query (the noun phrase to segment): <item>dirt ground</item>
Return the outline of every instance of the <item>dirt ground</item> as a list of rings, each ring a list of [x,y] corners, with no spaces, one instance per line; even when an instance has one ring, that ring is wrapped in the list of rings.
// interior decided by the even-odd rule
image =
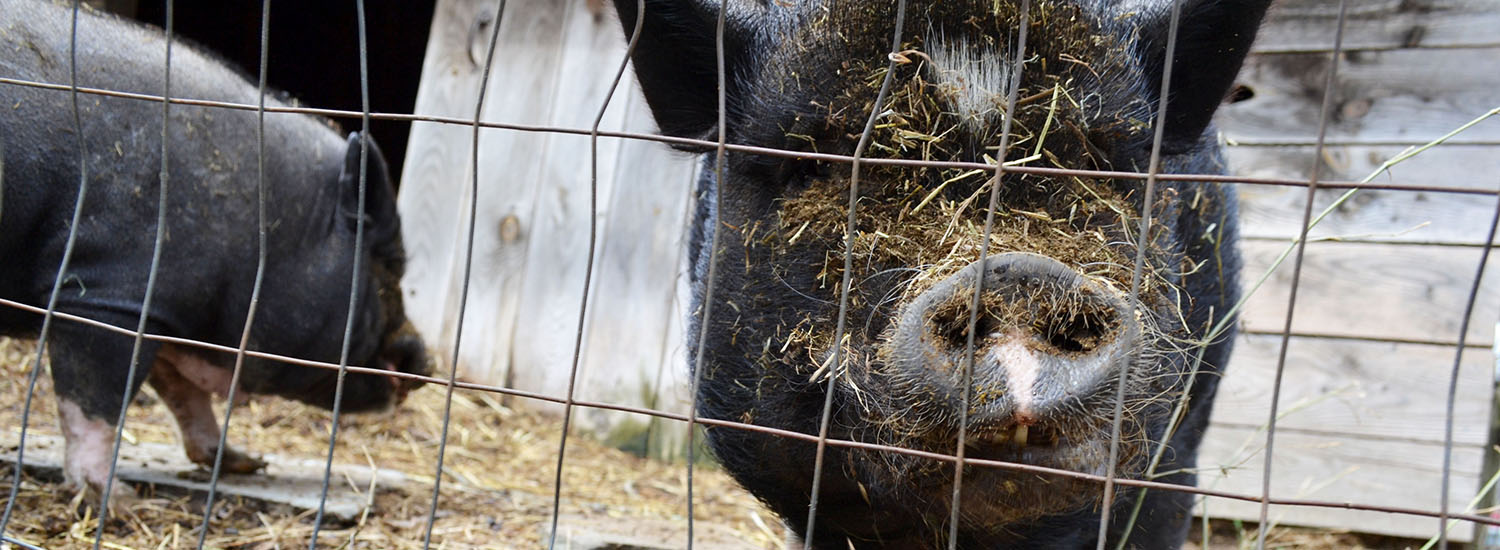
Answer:
[[[441,498],[432,531],[431,548],[539,548],[550,521],[560,420],[507,407],[494,395],[461,391],[456,394]],[[326,522],[319,535],[320,547],[358,549],[423,548],[445,396],[441,388],[420,389],[391,416],[344,416],[335,463],[377,466],[405,473],[408,482],[376,489],[373,508],[357,520]],[[685,546],[685,470],[682,465],[644,459],[602,445],[586,437],[570,437],[565,461],[562,494],[563,531],[580,535],[570,547],[599,547],[587,535],[604,531],[616,541],[637,541],[640,546],[618,545],[610,548],[680,548]],[[720,471],[708,466],[695,470],[697,549],[781,549],[783,536],[775,518]],[[103,547],[115,550],[156,550],[194,548],[202,521],[202,495],[176,493],[159,487],[141,487],[141,497],[106,523]],[[280,399],[259,399],[235,410],[230,444],[250,451],[300,455],[320,459],[325,456],[331,414]],[[22,481],[9,534],[31,544],[49,549],[90,548],[97,523],[92,513],[78,514],[56,472],[32,471]],[[206,541],[209,548],[260,550],[306,547],[312,535],[314,512],[232,496],[219,501]],[[19,430],[27,376],[35,353],[32,344],[0,338],[0,422],[12,442]],[[1268,547],[1283,549],[1417,549],[1422,542],[1277,527]],[[148,390],[130,409],[126,440],[177,444],[178,434],[167,410]],[[50,378],[41,375],[28,433],[58,435]],[[1215,521],[1210,549],[1254,548],[1255,526]],[[0,468],[0,500],[11,489],[12,469],[9,463]],[[1201,533],[1195,528],[1189,548],[1200,549]]]

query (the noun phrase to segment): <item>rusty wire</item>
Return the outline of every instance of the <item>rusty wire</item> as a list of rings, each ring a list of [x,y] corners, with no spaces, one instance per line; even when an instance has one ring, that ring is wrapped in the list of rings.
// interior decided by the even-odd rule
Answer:
[[[228,438],[248,345],[260,299],[268,257],[265,188],[265,104],[268,68],[270,0],[262,0],[260,35],[261,40],[257,90],[258,102],[256,134],[257,150],[257,264],[248,308],[233,366],[230,383],[225,400],[225,413],[221,427],[204,505],[203,522],[198,531],[196,549],[202,550],[205,546],[213,514],[225,451],[228,446]]]
[[[349,364],[349,356],[352,344],[356,310],[360,288],[366,220],[367,183],[370,140],[369,134],[370,110],[368,87],[367,44],[365,37],[365,19],[364,0],[355,0],[359,33],[359,53],[361,104],[360,164],[358,172],[357,199],[355,214],[356,223],[348,305],[345,313],[346,319],[344,327],[329,430],[328,454],[325,463],[317,509],[309,542],[309,550],[316,550],[318,539],[324,520],[327,497],[331,482],[333,460],[338,436],[342,402]]]
[[[1262,497],[1269,497],[1271,490],[1275,435],[1282,384],[1296,303],[1300,284],[1306,243],[1311,227],[1313,205],[1323,165],[1322,155],[1328,124],[1342,48],[1347,6],[1345,0],[1339,0],[1339,12],[1330,66],[1326,74],[1325,88],[1319,113],[1317,145],[1312,158],[1312,173],[1308,183],[1302,220],[1299,228],[1300,234],[1297,240],[1286,315],[1273,382],[1265,448],[1262,481]],[[1257,550],[1264,550],[1269,529],[1268,520],[1270,503],[1264,499],[1260,505],[1256,544]]]
[[[1449,501],[1454,430],[1455,408],[1458,383],[1467,334],[1479,292],[1483,285],[1485,271],[1492,247],[1486,246],[1481,254],[1473,284],[1470,289],[1460,325],[1453,366],[1451,371],[1447,393],[1445,419],[1444,450],[1441,488],[1439,530],[1439,549],[1446,550],[1448,544],[1448,521],[1450,505]],[[1485,242],[1492,243],[1500,226],[1500,200],[1497,204]]]
[[[1500,196],[1498,190],[1425,185],[1379,184],[1350,181],[1331,181],[1318,183],[1319,189],[1350,189],[1424,192],[1486,196]],[[1308,179],[1253,177],[1218,174],[1158,174],[1157,180],[1191,183],[1223,183],[1293,187],[1308,187]],[[1141,172],[1015,166],[1006,168],[1007,172],[1022,174],[1144,180],[1148,174]],[[732,144],[724,144],[727,151],[783,158],[792,158],[849,164],[854,160],[851,156]],[[964,169],[993,171],[993,165],[978,162],[936,161],[900,159],[862,159],[868,165]],[[617,131],[599,131],[598,136],[649,141],[692,148],[714,149],[718,142],[653,134]],[[534,133],[546,133],[589,136],[591,130],[570,127],[493,122],[480,122],[479,127]],[[426,122],[472,126],[473,120],[425,115],[371,112],[371,120]],[[296,113],[339,118],[356,118],[362,115],[360,111],[298,107],[267,107],[267,113]],[[78,86],[78,93],[160,102],[161,96]],[[256,105],[198,99],[170,98],[171,103],[178,104],[255,111]],[[70,86],[19,79],[0,77],[0,84],[28,86],[63,91],[70,91]],[[1477,146],[1500,145],[1500,140],[1455,140],[1454,144]],[[1379,142],[1374,144],[1395,146],[1429,144],[1423,140]],[[1274,142],[1270,145],[1301,145],[1301,142]]]
[[[969,422],[969,408],[972,402],[976,335],[985,277],[988,271],[987,262],[1005,167],[1026,59],[1026,49],[1030,15],[1030,0],[1021,0],[1014,60],[994,168],[994,174],[989,181],[990,191],[977,264],[978,268],[967,321],[964,358],[960,367],[962,396],[959,418],[959,428],[955,448],[954,486],[952,493],[947,546],[949,550],[957,550],[961,512],[961,495]],[[851,211],[850,219],[851,233],[854,221]],[[1111,484],[1106,480],[1106,492]]]
[[[472,279],[472,253],[477,224],[477,207],[479,195],[479,126],[499,38],[499,32],[507,4],[506,0],[499,0],[492,22],[492,26],[476,98],[470,143],[470,198],[468,212],[468,222],[465,235],[466,240],[455,333],[448,377],[443,382],[445,387],[444,412],[434,475],[432,498],[423,532],[423,549],[430,547],[440,501],[443,469],[451,420],[451,407],[457,380],[457,368],[462,339],[463,322],[467,308],[469,290]]]
[[[576,385],[582,351],[591,285],[596,258],[598,233],[598,148],[599,129],[613,97],[620,84],[643,28],[645,9],[644,0],[638,0],[638,16],[628,44],[592,125],[590,139],[589,222],[589,233],[583,284],[578,314],[578,328],[575,335],[554,475],[551,523],[548,544],[549,549],[555,547],[561,510],[563,467],[573,410]],[[692,529],[691,498],[689,498],[689,549],[692,544]],[[442,441],[446,442],[447,411],[445,409],[445,428]],[[499,24],[494,28],[498,38]],[[451,403],[451,384],[448,398]]]
[[[839,291],[839,305],[834,335],[831,365],[821,411],[815,454],[807,524],[803,542],[805,550],[812,550],[821,484],[831,419],[833,397],[843,366],[843,353],[853,269],[853,256],[857,231],[857,208],[860,197],[860,179],[863,156],[869,144],[876,122],[882,113],[895,75],[906,13],[906,0],[897,0],[897,9],[891,48],[888,53],[888,62],[882,83],[854,151],[851,170],[843,261],[843,271]],[[723,66],[721,62],[720,69],[722,79]],[[722,136],[723,128],[722,122],[720,129]],[[722,57],[722,44],[719,51]]]
[[[1145,263],[1146,250],[1150,246],[1153,199],[1159,175],[1163,140],[1170,95],[1170,86],[1174,65],[1181,10],[1181,0],[1172,0],[1167,40],[1165,49],[1158,102],[1155,118],[1148,171],[1143,196],[1141,217],[1135,261],[1132,271],[1129,295],[1126,305],[1125,319],[1135,319]],[[1124,362],[1117,376],[1106,477],[1100,509],[1100,523],[1097,536],[1097,550],[1105,550],[1108,543],[1108,531],[1112,510],[1124,410],[1124,398],[1128,379],[1134,363],[1133,358]],[[1190,397],[1186,388],[1180,396],[1178,406],[1185,406]],[[1172,434],[1164,432],[1160,449],[1164,450]],[[1210,346],[1210,341],[1201,343],[1200,352]],[[1119,543],[1129,536],[1128,531]],[[1196,379],[1195,371],[1190,379]]]
[[[714,145],[714,181],[712,187],[703,191],[712,192],[715,205],[710,224],[710,246],[704,296],[701,305],[702,311],[694,363],[689,367],[692,371],[688,424],[687,458],[685,471],[687,522],[687,549],[691,550],[694,540],[694,471],[697,460],[695,422],[699,421],[697,395],[701,387],[707,336],[712,315],[717,274],[720,239],[719,217],[723,207],[723,188],[724,164],[727,152],[727,86],[724,38],[728,7],[726,3],[720,3],[715,20],[716,106],[716,127],[717,139]],[[689,187],[689,205],[695,189],[695,185]],[[638,22],[644,21],[644,8],[638,16]]]
[[[1291,329],[1291,311],[1295,307],[1303,248],[1309,227],[1305,217],[1299,241],[1285,330],[1278,332],[1283,337],[1280,359],[1278,360],[1276,391],[1274,393],[1266,449],[1264,488],[1260,497],[1145,480],[1116,479],[1111,471],[1107,476],[1092,475],[1031,465],[965,458],[961,442],[954,456],[856,441],[827,438],[829,411],[825,404],[820,434],[817,436],[724,420],[697,418],[696,401],[687,416],[640,407],[577,400],[573,396],[573,378],[577,375],[584,317],[587,305],[588,288],[592,269],[586,270],[583,305],[580,306],[580,326],[575,348],[568,393],[565,399],[519,390],[458,381],[452,377],[456,375],[458,345],[454,342],[454,368],[448,379],[348,365],[349,328],[346,327],[345,343],[339,364],[295,359],[246,349],[249,340],[242,339],[239,349],[145,332],[152,284],[148,280],[146,301],[141,314],[140,326],[134,331],[109,324],[55,311],[56,288],[46,309],[2,299],[0,305],[41,314],[44,316],[41,342],[44,346],[47,329],[54,318],[82,322],[90,325],[137,337],[130,376],[133,378],[143,340],[201,347],[236,354],[235,381],[237,382],[240,364],[246,356],[299,365],[339,370],[339,387],[341,389],[344,375],[351,372],[445,384],[448,389],[448,402],[451,403],[453,389],[477,390],[553,403],[563,404],[568,412],[564,416],[556,473],[554,499],[560,498],[563,449],[565,448],[569,430],[567,428],[572,406],[618,411],[680,421],[690,424],[742,429],[818,443],[818,474],[821,473],[821,460],[825,445],[892,452],[952,462],[958,467],[958,481],[955,483],[954,525],[957,517],[957,495],[961,486],[962,466],[993,467],[1104,483],[1106,494],[1108,495],[1115,484],[1144,488],[1170,490],[1243,501],[1262,503],[1259,543],[1263,547],[1266,532],[1266,508],[1271,504],[1361,510],[1437,518],[1445,524],[1449,519],[1458,519],[1491,526],[1500,526],[1500,519],[1468,513],[1449,513],[1447,501],[1448,477],[1451,474],[1447,458],[1452,448],[1452,410],[1455,398],[1450,390],[1448,405],[1448,434],[1445,440],[1445,462],[1442,508],[1436,512],[1412,508],[1302,499],[1274,499],[1269,492],[1272,443],[1276,430],[1276,402],[1279,396],[1281,374],[1284,369],[1287,341],[1294,332]],[[485,77],[481,82],[481,90],[473,120],[386,113],[374,113],[369,110],[367,76],[364,66],[366,41],[364,35],[363,1],[357,2],[360,10],[361,87],[364,88],[364,107],[361,112],[300,108],[266,107],[264,104],[266,39],[268,29],[269,1],[263,5],[264,15],[262,20],[261,105],[170,98],[171,1],[167,1],[167,88],[161,97],[145,94],[124,93],[76,86],[76,68],[72,85],[47,84],[0,77],[0,84],[33,86],[71,91],[74,102],[75,125],[82,129],[78,122],[77,93],[85,93],[162,102],[164,111],[163,144],[162,147],[162,208],[160,214],[164,216],[167,177],[167,131],[165,114],[172,104],[255,110],[262,116],[261,128],[258,129],[262,152],[259,154],[262,165],[264,162],[263,114],[266,112],[297,112],[324,116],[360,116],[364,120],[366,136],[368,134],[368,124],[371,119],[437,122],[470,125],[475,129],[475,162],[477,163],[477,136],[481,127],[516,131],[590,135],[593,147],[591,162],[594,164],[594,176],[591,179],[591,219],[589,262],[593,262],[595,240],[594,215],[597,212],[597,137],[603,137],[649,140],[680,145],[711,146],[717,150],[715,185],[722,185],[722,163],[726,150],[798,158],[854,163],[854,174],[856,174],[851,190],[851,217],[854,215],[853,198],[857,197],[857,173],[861,163],[869,163],[870,165],[937,166],[938,167],[993,169],[998,176],[1000,172],[1033,173],[1046,175],[1084,175],[1084,176],[1147,179],[1148,198],[1150,187],[1156,180],[1250,184],[1306,187],[1309,190],[1306,216],[1310,216],[1312,198],[1317,189],[1385,189],[1386,190],[1460,193],[1461,195],[1500,196],[1500,190],[1465,189],[1439,186],[1384,185],[1359,184],[1355,182],[1318,182],[1321,162],[1316,163],[1311,180],[1273,179],[1273,178],[1242,178],[1222,175],[1156,174],[1157,150],[1160,142],[1160,126],[1153,146],[1152,168],[1146,173],[1095,171],[1095,170],[1064,170],[1065,169],[1027,168],[1027,167],[1004,167],[980,163],[904,161],[903,160],[862,160],[859,147],[853,156],[817,154],[747,146],[726,144],[723,121],[724,71],[722,70],[724,9],[722,3],[719,16],[718,52],[720,57],[719,86],[720,111],[719,139],[717,141],[692,140],[628,132],[601,131],[598,128],[621,75],[618,73],[592,128],[587,131],[574,128],[522,125],[480,121],[480,113],[484,97],[484,85],[487,83],[493,53],[497,41],[500,18],[496,18],[494,31],[496,36],[491,37],[490,58],[486,58]],[[1317,52],[1332,52],[1335,61],[1328,75],[1329,86],[1325,89],[1323,118],[1320,120],[1317,148],[1320,151],[1328,144],[1337,142],[1325,139],[1329,97],[1333,86],[1339,51],[1362,51],[1360,48],[1340,50],[1344,15],[1342,2],[1339,16],[1339,33],[1335,35],[1335,47],[1331,50],[1316,50]],[[438,475],[434,476],[433,505],[428,520],[427,536],[424,538],[424,547],[430,542],[433,516],[435,514],[440,490],[438,484],[442,481],[442,447],[439,446]],[[75,206],[75,228],[77,216],[81,213],[87,186],[86,171],[83,171],[82,132],[78,132],[80,142],[80,192]],[[220,440],[220,455],[216,459],[211,483],[218,482],[219,462],[224,448],[228,430],[228,415],[232,411],[232,403],[224,421]],[[689,547],[692,545],[692,461],[688,463],[688,509]],[[363,204],[365,195],[365,158],[368,154],[368,142],[361,142],[360,203]],[[710,313],[713,277],[708,278],[708,290],[710,291],[703,304],[702,329],[706,332]],[[810,545],[812,538],[813,519],[816,512],[818,483],[815,480],[808,525],[807,543]],[[331,464],[332,452],[337,438],[338,396],[335,397],[334,420],[330,434],[329,463]],[[1480,276],[1475,279],[1475,290],[1481,282],[1485,261],[1494,237],[1494,226],[1491,226],[1491,235],[1484,243],[1484,255],[1480,262]],[[1102,545],[1110,516],[1107,495],[1106,504],[1102,507],[1100,544]],[[156,258],[160,258],[160,235],[165,226],[165,219],[158,220],[158,243],[154,252],[151,278],[156,274]],[[459,334],[461,334],[464,299],[467,298],[469,261],[465,263],[464,292],[460,301]],[[0,519],[0,533],[8,520],[16,497],[13,495],[20,482],[13,483],[12,495],[7,504],[4,519]],[[260,269],[263,269],[265,261],[264,228],[264,203],[261,203],[261,239]],[[1454,345],[1453,343],[1418,340],[1371,338],[1372,341],[1431,343],[1441,345]],[[1457,344],[1459,357],[1455,359],[1455,383],[1459,359],[1465,346],[1466,331],[1460,331]],[[204,517],[203,533],[206,533],[213,502],[212,484]],[[710,250],[709,270],[712,271],[717,262],[712,260],[717,251],[718,230],[713,231],[714,246]],[[28,390],[26,411],[23,411],[21,452],[24,452],[25,413],[29,413],[32,391]],[[256,301],[253,294],[249,316],[246,318],[245,333],[248,334],[255,312]],[[846,265],[844,282],[840,296],[846,300],[849,288],[849,270]],[[1464,319],[1466,326],[1477,295],[1471,292]],[[1493,143],[1483,140],[1457,141],[1454,145],[1492,145]],[[631,44],[639,37],[640,22],[644,18],[644,8],[641,9],[635,32],[631,36]],[[60,285],[69,255],[66,252],[55,283]],[[474,203],[471,201],[470,238],[468,249],[472,252],[474,213],[472,211]],[[31,372],[30,388],[33,388],[41,362],[41,353],[37,356],[38,367]],[[113,481],[113,465],[118,461],[119,437],[116,433],[115,459],[111,461],[111,482]],[[835,365],[838,364],[837,355],[842,351],[841,338],[835,338]],[[356,251],[358,250],[363,225],[363,219],[359,221],[360,229],[356,229]],[[704,338],[699,337],[698,364],[702,363]],[[103,517],[100,518],[100,535],[93,540],[97,549],[102,541]],[[554,500],[553,539],[556,539],[557,502]],[[440,443],[445,446],[449,414],[444,415],[444,435]],[[351,312],[354,304],[354,291],[359,283],[357,274],[351,290]],[[1261,51],[1264,54],[1301,53],[1296,51]],[[22,464],[18,455],[15,474],[18,480]],[[312,537],[311,547],[317,547],[317,526]],[[839,334],[842,334],[844,314],[841,307]],[[1176,30],[1176,2],[1175,1],[1172,32]],[[116,430],[124,428],[123,410]],[[973,330],[970,330],[969,352],[972,355]],[[1118,441],[1118,418],[1112,441]],[[259,293],[260,276],[257,274],[255,294]],[[6,537],[5,542],[21,545],[21,542]],[[326,491],[329,478],[325,468],[324,489]],[[899,43],[901,23],[897,23],[897,39]],[[695,374],[693,385],[697,388],[700,378]],[[1149,209],[1142,226],[1149,224]],[[101,506],[101,514],[107,514],[108,506]],[[503,14],[505,2],[501,0],[499,10]],[[477,197],[477,175],[475,176],[474,191]],[[1138,260],[1135,274],[1138,278],[1140,267]],[[232,396],[236,383],[231,383],[230,390]],[[1402,145],[1406,142],[1391,142],[1390,145]],[[109,491],[107,484],[104,498],[107,500]],[[320,506],[318,522],[321,523],[322,511]],[[358,273],[358,254],[356,254],[356,274]],[[691,454],[694,446],[690,442],[688,452]],[[76,57],[76,46],[69,52]],[[202,533],[198,545],[201,548],[203,544]],[[715,192],[716,201],[723,193]],[[963,426],[960,429],[960,442],[963,436]],[[1168,47],[1171,48],[1175,41],[1169,40]],[[75,232],[69,234],[70,245]],[[862,139],[868,138],[868,127]],[[830,385],[837,377],[830,377]],[[1440,527],[1440,534],[1447,530]],[[76,39],[76,15],[74,25]],[[626,60],[631,52],[627,49]],[[852,236],[853,223],[849,230]],[[1360,337],[1338,337],[1360,339]],[[126,386],[127,397],[130,386]],[[124,405],[128,408],[129,398]],[[879,109],[871,118],[872,122]],[[1248,145],[1259,145],[1258,143],[1249,143]],[[1441,544],[1446,545],[1446,537]],[[1361,145],[1367,145],[1367,142],[1360,142]],[[1170,63],[1166,64],[1170,72]],[[904,14],[904,9],[897,14]]]
[[[133,343],[125,386],[122,390],[122,401],[114,429],[110,465],[102,494],[99,498],[99,518],[92,548],[97,550],[101,548],[110,511],[109,501],[114,487],[128,409],[131,403],[139,369],[145,333],[148,321],[166,235],[169,170],[169,155],[170,101],[162,101],[161,162],[159,179],[158,204],[154,242],[144,295],[136,329],[133,333]],[[171,94],[171,78],[173,31],[173,0],[166,0],[164,32],[165,38],[165,51],[163,96],[169,98]]]
[[[38,375],[43,369],[42,360],[55,316],[58,296],[75,248],[77,232],[89,187],[86,157],[86,144],[82,127],[78,95],[77,46],[77,25],[81,0],[74,0],[72,4],[69,43],[69,94],[74,133],[80,153],[78,162],[79,176],[78,191],[63,252],[46,308],[43,312],[43,320],[38,337],[37,354],[28,377],[26,395],[23,406],[16,461],[11,486],[4,511],[0,516],[0,536],[5,533],[11,519],[22,478],[24,462],[25,444]]]
[[[1378,512],[1437,518],[1441,513],[1425,509],[1313,499],[1274,498],[1182,485],[1131,479],[1117,479],[1115,483],[1125,486],[1177,491],[1205,496],[1251,502],[1268,502],[1275,505],[1315,507]],[[983,459],[965,458],[964,464],[1103,483],[1104,476],[1025,464]],[[846,448],[888,452],[954,463],[958,457],[946,454],[850,440],[827,439],[829,445]],[[767,434],[816,443],[816,435],[727,420],[697,418],[695,425],[729,428]],[[594,401],[574,400],[574,406],[640,415],[688,423],[688,415],[649,408]],[[459,381],[454,383],[456,388],[492,393],[541,402],[563,404],[563,398],[541,393],[493,385]],[[446,379],[351,365],[346,367],[349,373],[376,375],[435,384],[446,384]],[[236,348],[182,338],[146,333],[145,339],[233,354]],[[255,351],[247,351],[247,355],[288,364],[335,370],[339,368],[337,364],[302,359]],[[57,318],[100,328],[127,335],[134,334],[131,330],[63,312],[55,312]],[[1500,527],[1500,519],[1483,515],[1454,513],[1447,517],[1475,523]],[[39,314],[45,309],[0,298],[0,305]]]

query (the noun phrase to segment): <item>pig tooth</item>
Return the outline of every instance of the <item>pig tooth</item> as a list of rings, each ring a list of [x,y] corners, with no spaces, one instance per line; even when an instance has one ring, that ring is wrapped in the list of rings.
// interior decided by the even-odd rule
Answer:
[[[1028,432],[1028,426],[1023,424],[1022,425],[1018,425],[1014,433],[1014,440],[1017,445],[1024,446],[1027,444]]]

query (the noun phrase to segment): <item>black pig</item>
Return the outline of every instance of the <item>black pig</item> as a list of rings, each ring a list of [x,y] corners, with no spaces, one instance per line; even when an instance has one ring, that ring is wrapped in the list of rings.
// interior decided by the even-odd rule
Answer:
[[[89,184],[74,251],[57,300],[57,310],[134,330],[140,316],[156,231],[161,171],[162,103],[81,93],[79,103],[84,151],[79,151],[69,92],[0,83],[0,151],[4,154],[3,205],[0,229],[0,297],[36,305],[46,305],[61,260],[78,191],[80,154],[84,157]],[[399,286],[405,263],[392,185],[379,149],[368,141],[367,194],[362,212],[357,199],[362,147],[358,133],[344,139],[327,121],[304,115],[269,113],[265,118],[268,265],[249,349],[337,363],[347,315],[354,315],[349,363],[423,375],[430,369],[422,342],[405,317]],[[155,333],[237,347],[246,318],[257,264],[257,113],[173,104],[170,125],[165,240],[146,330]],[[148,379],[177,419],[187,456],[197,464],[212,465],[220,432],[211,407],[212,393],[227,393],[234,354],[146,341],[134,387],[126,388],[133,338],[75,322],[55,322],[48,343],[66,447],[65,473],[69,481],[97,492],[108,479],[110,452],[121,403]],[[78,18],[78,86],[162,95],[165,43],[161,31],[84,9]],[[68,84],[71,10],[62,5],[33,0],[0,0],[0,77]],[[258,88],[207,54],[180,43],[172,46],[172,96],[256,104]],[[242,379],[243,392],[278,395],[331,408],[337,372],[248,358]],[[349,375],[341,408],[351,412],[385,409],[399,402],[414,384],[381,376]],[[0,306],[0,333],[35,337],[40,327],[40,316]],[[257,458],[226,448],[225,471],[247,473],[264,466]],[[349,312],[349,290],[356,258],[359,264],[357,301]],[[355,251],[356,220],[365,216],[363,249]]]
[[[715,181],[713,155],[706,155],[690,249],[698,312],[705,306],[713,233],[718,232],[717,273],[696,400],[704,416],[817,434],[829,376],[834,377],[830,437],[953,454],[967,402],[967,455],[1103,475],[1108,470],[1116,380],[1129,365],[1118,472],[1129,477],[1145,476],[1151,456],[1165,443],[1157,481],[1192,485],[1196,454],[1233,331],[1202,342],[1237,298],[1236,203],[1231,189],[1215,184],[1161,182],[1147,206],[1142,180],[1007,173],[1001,180],[989,259],[979,262],[992,171],[863,165],[853,250],[845,245],[851,165],[729,152],[722,181]],[[1169,3],[1033,0],[1008,150],[999,155],[1022,13],[1018,0],[910,0],[897,54],[890,51],[897,18],[895,0],[730,1],[723,45],[727,77],[724,132],[729,143],[851,155],[872,112],[878,113],[866,158],[990,162],[1002,157],[1028,167],[1144,171],[1148,168],[1167,43]],[[954,479],[952,464],[907,455],[829,446],[812,542],[815,548],[947,548]],[[1222,173],[1225,167],[1210,122],[1246,54],[1269,0],[1185,0],[1164,127],[1162,172]],[[1097,543],[1103,483],[972,465],[964,470],[958,548],[1093,548]],[[716,140],[719,132],[716,29],[719,5],[705,0],[647,0],[634,66],[656,120],[668,135]],[[815,449],[812,443],[737,429],[709,428],[708,441],[729,472],[806,539]],[[1191,495],[1152,490],[1128,537],[1131,548],[1174,548],[1182,544],[1191,510]],[[972,297],[984,277],[971,386],[961,384]],[[834,342],[845,254],[854,256],[846,341]],[[1115,500],[1110,542],[1121,540],[1136,493],[1127,490]],[[1138,299],[1130,304],[1134,259],[1141,246],[1147,255]],[[627,34],[637,22],[637,0],[615,1]],[[898,60],[888,98],[874,104],[891,58]],[[1154,215],[1145,240],[1137,229],[1148,205]],[[1170,432],[1173,406],[1188,399],[1179,424]],[[843,346],[843,364],[832,365],[835,344]]]

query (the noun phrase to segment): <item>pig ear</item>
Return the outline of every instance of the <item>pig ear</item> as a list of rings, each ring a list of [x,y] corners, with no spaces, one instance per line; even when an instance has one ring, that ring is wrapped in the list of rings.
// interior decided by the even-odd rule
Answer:
[[[1163,151],[1169,154],[1187,152],[1198,142],[1216,110],[1228,93],[1253,42],[1262,18],[1271,0],[1180,0],[1182,4],[1177,43],[1174,54],[1164,133]],[[1170,8],[1161,10],[1154,21],[1144,24],[1137,50],[1148,78],[1147,85],[1153,96],[1159,93],[1165,59],[1170,21]]]
[[[346,153],[339,180],[342,194],[340,211],[352,230],[357,222],[355,215],[359,210],[359,192],[362,142],[368,142],[368,150],[365,175],[366,193],[363,212],[367,217],[366,231],[368,235],[379,235],[390,231],[389,227],[398,224],[396,212],[394,189],[390,180],[386,162],[380,149],[374,140],[356,131],[350,133],[347,139]]]
[[[705,0],[644,0],[645,12],[641,35],[632,56],[635,72],[662,133],[675,137],[708,138],[718,125],[718,71],[716,30],[719,5]],[[726,99],[731,102],[737,95],[736,70],[750,52],[754,35],[732,9],[726,19],[725,37]],[[639,12],[638,0],[615,0],[615,6],[627,40],[634,30]]]

